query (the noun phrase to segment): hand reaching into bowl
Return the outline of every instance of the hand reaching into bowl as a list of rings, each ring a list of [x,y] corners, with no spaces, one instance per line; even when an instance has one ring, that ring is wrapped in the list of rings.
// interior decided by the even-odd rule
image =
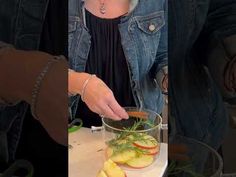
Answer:
[[[113,93],[103,81],[94,75],[91,75],[87,73],[80,73],[70,70],[69,73],[69,80],[68,78],[69,84],[69,92],[72,94],[80,94],[82,99],[86,104],[89,108],[92,111],[98,114],[102,117],[107,117],[116,120],[126,119],[129,117],[126,111],[119,105],[114,96]]]

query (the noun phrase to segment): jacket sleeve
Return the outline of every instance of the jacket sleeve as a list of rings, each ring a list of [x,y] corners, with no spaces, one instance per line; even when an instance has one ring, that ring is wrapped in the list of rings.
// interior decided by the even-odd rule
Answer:
[[[1,59],[1,54],[6,50],[10,48],[12,48],[14,47],[10,44],[5,43],[1,41],[0,42],[0,57]],[[7,105],[11,105],[11,103],[4,99],[6,98],[2,95],[0,95],[0,110],[1,110]],[[2,84],[1,85],[2,87]]]
[[[156,56],[156,58],[155,62],[150,71],[150,76],[153,80],[156,87],[162,88],[162,81],[164,77],[164,76],[168,74],[168,50],[167,52],[168,44],[168,20],[167,22],[168,16],[167,1],[165,1],[164,8],[164,25],[161,29],[161,33],[160,40]]]
[[[228,65],[230,65],[231,61],[235,59],[236,55],[236,0],[212,0],[210,4],[207,20],[204,31],[204,37],[206,40],[206,59],[205,63],[212,77],[220,89],[222,94],[224,98],[228,99],[236,96],[235,93],[228,91],[225,86],[225,71]]]

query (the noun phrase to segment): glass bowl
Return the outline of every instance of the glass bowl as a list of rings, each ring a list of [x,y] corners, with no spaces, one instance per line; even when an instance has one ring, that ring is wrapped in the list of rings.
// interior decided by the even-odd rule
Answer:
[[[168,174],[169,177],[221,177],[222,175],[223,163],[221,156],[212,148],[204,143],[201,142],[194,139],[185,137],[178,135],[174,136],[169,139],[169,145],[170,149],[178,150],[178,151],[174,153],[173,152],[170,154],[174,154],[177,158],[177,154],[180,157],[186,156],[188,158],[184,160],[178,160],[174,160],[171,158],[169,159]],[[181,146],[184,151],[183,151],[179,154],[178,152]]]
[[[160,115],[150,110],[145,109],[141,109],[133,107],[125,107],[125,109],[129,115],[129,119],[126,120],[116,121],[106,118],[102,118],[103,128],[103,136],[105,148],[105,158],[106,160],[110,159],[121,166],[121,167],[135,169],[141,169],[150,166],[157,158],[160,151],[161,140],[160,136],[161,132],[162,119]]]

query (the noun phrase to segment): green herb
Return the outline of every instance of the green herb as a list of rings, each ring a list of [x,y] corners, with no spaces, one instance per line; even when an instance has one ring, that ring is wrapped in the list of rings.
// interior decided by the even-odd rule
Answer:
[[[133,150],[138,154],[136,155],[143,154],[144,154],[148,152],[147,150],[144,150],[140,148],[133,146],[133,143],[138,141],[141,142],[146,142],[150,141],[154,144],[157,142],[152,139],[150,137],[150,139],[146,137],[147,133],[143,133],[135,132],[136,131],[141,127],[147,125],[151,128],[155,125],[148,120],[138,119],[133,125],[133,126],[128,128],[124,128],[124,131],[118,134],[117,134],[115,138],[107,142],[107,145],[113,149],[113,155],[129,150]]]
[[[167,171],[168,169],[168,176],[172,177],[176,177],[181,176],[184,174],[188,174],[189,177],[204,177],[203,175],[199,174],[196,173],[193,168],[192,163],[182,163],[175,161],[170,161],[169,164]]]
[[[143,150],[139,148],[134,146],[130,143],[124,143],[124,144],[113,146],[113,155],[115,155],[128,150],[133,150],[138,154],[143,154],[148,152],[145,150]]]

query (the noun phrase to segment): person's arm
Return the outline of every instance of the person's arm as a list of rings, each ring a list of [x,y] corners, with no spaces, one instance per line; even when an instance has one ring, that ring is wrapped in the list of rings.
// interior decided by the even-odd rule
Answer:
[[[100,79],[94,75],[91,75],[87,73],[83,72],[76,72],[73,70],[69,70],[68,85],[69,94],[73,96],[78,94],[81,96],[81,100],[84,101],[90,110],[98,114],[102,117],[105,117],[116,120],[127,119],[128,115],[124,109],[119,105],[115,98],[113,93],[105,83]]]
[[[210,4],[209,11],[206,24],[204,30],[203,35],[205,39],[206,46],[206,65],[209,69],[210,73],[220,89],[222,93],[225,98],[235,97],[236,85],[236,64],[235,62],[236,52],[236,1],[232,0],[212,0]]]
[[[43,52],[35,51],[29,51],[17,50],[12,46],[2,43],[1,42],[0,55],[0,96],[2,101],[2,105],[4,104],[8,106],[18,103],[20,101],[25,101],[31,105],[33,115],[44,127],[52,138],[59,143],[63,144],[67,145],[68,107],[67,87],[68,73],[68,65],[66,59],[56,59],[56,57]]]
[[[0,54],[0,85],[1,83],[0,92],[0,97],[8,103],[15,103],[19,101],[25,101],[30,104],[31,100],[32,91],[37,78],[40,73],[50,60],[55,60],[51,56],[45,53],[36,51],[28,51],[28,52],[20,50],[16,50],[13,46],[6,44],[1,43]]]

